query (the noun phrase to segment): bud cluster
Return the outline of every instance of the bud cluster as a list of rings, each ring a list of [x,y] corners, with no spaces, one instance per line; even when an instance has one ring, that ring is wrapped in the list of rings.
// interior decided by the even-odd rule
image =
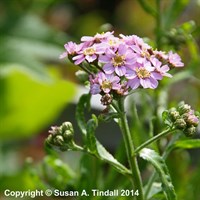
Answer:
[[[199,117],[195,111],[191,109],[191,106],[187,104],[183,103],[185,102],[180,102],[177,108],[172,108],[167,112],[168,114],[168,119],[174,127],[180,130],[183,130],[184,134],[189,137],[194,135],[194,134],[196,131],[196,127],[198,126],[199,122]]]
[[[59,147],[64,147],[68,149],[72,148],[74,145],[73,139],[74,131],[73,127],[71,123],[72,122],[65,122],[60,126],[52,126],[50,131],[49,129],[49,131],[50,135],[48,136],[47,141],[50,144]]]

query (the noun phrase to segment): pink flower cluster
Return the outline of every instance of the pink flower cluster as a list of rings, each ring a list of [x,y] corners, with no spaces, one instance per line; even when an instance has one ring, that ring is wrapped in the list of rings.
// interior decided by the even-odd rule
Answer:
[[[90,63],[88,64],[96,66],[97,72],[91,71],[90,75],[90,90],[91,94],[112,94],[127,95],[128,92],[139,87],[155,89],[158,85],[158,83],[164,76],[169,77],[173,77],[168,73],[171,68],[184,66],[179,55],[171,51],[167,53],[161,51],[153,50],[153,48],[144,42],[143,39],[135,35],[125,36],[121,34],[117,37],[114,36],[113,32],[105,32],[107,33],[97,34],[93,37],[89,36],[85,36],[81,38],[81,43],[77,44],[73,42],[68,42],[65,46],[66,51],[60,56],[61,58],[68,57],[76,65],[80,66],[85,62]],[[86,71],[90,71],[90,66]]]

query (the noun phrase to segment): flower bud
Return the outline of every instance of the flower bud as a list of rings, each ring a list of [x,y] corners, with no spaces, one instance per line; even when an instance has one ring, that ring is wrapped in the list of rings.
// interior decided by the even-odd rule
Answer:
[[[51,126],[51,128],[48,132],[53,135],[56,135],[61,133],[61,131],[60,127],[56,126]]]
[[[101,102],[103,105],[107,105],[111,104],[113,99],[111,95],[109,94],[105,94],[105,95],[101,97]]]
[[[176,128],[181,129],[185,129],[187,124],[186,123],[184,119],[180,118],[176,120],[174,124]]]
[[[51,133],[50,136],[49,134],[46,140],[47,143],[52,144],[53,140],[53,137]]]
[[[189,127],[184,130],[184,134],[188,137],[192,137],[195,133],[196,132],[196,128],[194,126],[190,126],[192,127]]]
[[[57,146],[62,146],[64,144],[64,140],[62,136],[60,135],[56,135],[53,140],[53,144]]]
[[[68,130],[71,132],[72,135],[74,132],[73,126],[71,122],[65,122],[61,125],[62,133],[63,133]]]
[[[191,108],[191,106],[187,104],[186,104],[183,102],[181,102],[178,107],[178,110],[181,115],[185,113],[186,113],[190,112]]]
[[[63,137],[66,142],[68,142],[72,140],[73,138],[73,132],[69,131],[71,130],[67,130],[63,133]]]
[[[180,115],[178,111],[174,110],[170,110],[169,113],[169,115],[173,122],[174,121],[176,121],[179,117],[180,119]]]
[[[198,117],[192,114],[190,115],[189,113],[188,116],[186,120],[187,123],[189,123],[187,124],[191,126],[192,125],[196,127],[198,126],[199,122],[199,121]]]

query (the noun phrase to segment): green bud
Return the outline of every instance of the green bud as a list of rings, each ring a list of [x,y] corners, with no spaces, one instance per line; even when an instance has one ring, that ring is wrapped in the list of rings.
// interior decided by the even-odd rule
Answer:
[[[178,110],[181,115],[185,113],[187,113],[191,111],[191,106],[187,104],[186,104],[183,102],[181,102],[178,107]]]
[[[169,112],[169,116],[173,122],[174,121],[175,121],[180,118],[180,115],[178,111],[174,110],[170,110]]]
[[[56,135],[53,140],[53,144],[57,146],[62,146],[64,144],[64,140],[62,136],[60,135]]]
[[[184,130],[184,134],[188,137],[192,137],[196,132],[196,128],[194,126],[190,126],[192,127],[189,127]]]
[[[62,131],[62,135],[65,131],[69,130],[71,133],[72,135],[74,132],[73,126],[71,122],[64,122],[61,126]]]
[[[68,142],[72,140],[73,138],[73,132],[69,130],[67,130],[63,133],[63,137],[66,142]]]
[[[53,135],[51,134],[49,135],[48,136],[46,140],[47,143],[52,144],[53,142]]]
[[[177,129],[183,129],[181,130],[185,129],[187,124],[186,123],[184,119],[182,118],[180,118],[176,120],[174,124]]]

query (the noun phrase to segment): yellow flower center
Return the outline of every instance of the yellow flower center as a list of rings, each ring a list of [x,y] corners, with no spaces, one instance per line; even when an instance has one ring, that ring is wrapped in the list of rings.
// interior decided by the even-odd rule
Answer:
[[[114,45],[118,43],[114,40],[110,39],[108,42],[110,46],[113,46]]]
[[[105,79],[102,83],[102,87],[101,85],[102,89],[112,89],[112,83],[110,81],[106,80]]]
[[[143,50],[141,53],[142,58],[143,57],[150,58],[150,55],[148,51],[147,50]]]
[[[137,76],[140,78],[149,78],[151,75],[151,73],[144,68],[137,68],[136,71]]]
[[[112,58],[112,63],[116,68],[116,66],[120,66],[124,65],[125,61],[125,56],[124,55],[120,55],[116,54],[116,56]]]
[[[86,48],[83,52],[85,56],[88,55],[93,55],[95,53],[95,49],[92,47],[88,47],[90,48]]]

